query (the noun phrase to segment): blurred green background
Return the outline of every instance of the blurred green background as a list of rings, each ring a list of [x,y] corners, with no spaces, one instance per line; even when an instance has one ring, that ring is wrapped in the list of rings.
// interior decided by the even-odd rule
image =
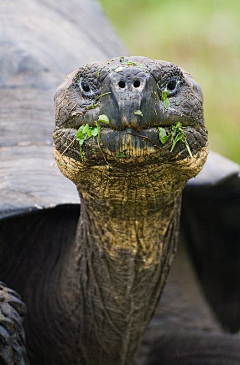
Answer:
[[[210,148],[235,161],[240,163],[240,37],[240,0],[234,0],[120,0],[100,0],[105,12],[111,20],[119,35],[132,55],[142,55],[152,58],[170,61],[177,64],[190,73],[202,88],[204,95],[204,102],[205,118],[209,131]]]

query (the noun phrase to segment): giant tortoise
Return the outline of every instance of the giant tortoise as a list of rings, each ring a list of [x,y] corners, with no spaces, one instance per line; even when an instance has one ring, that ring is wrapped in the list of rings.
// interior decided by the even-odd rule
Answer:
[[[57,4],[52,0],[22,0],[3,3],[0,27],[5,29],[1,34],[1,117],[0,214],[1,219],[0,252],[0,364],[18,364],[47,365],[84,364],[207,365],[240,364],[240,341],[238,335],[230,334],[239,328],[239,226],[240,186],[238,165],[211,152],[206,163],[208,146],[203,114],[201,89],[187,72],[168,62],[150,60],[143,57],[125,57],[126,52],[105,18],[98,4],[93,1],[71,0]],[[51,136],[54,130],[54,154],[59,168],[77,187],[81,200],[81,207],[73,184],[63,176],[53,162]],[[182,208],[180,241],[175,260],[168,275],[177,246],[182,199]],[[55,105],[56,125],[54,129],[53,95],[56,88]]]

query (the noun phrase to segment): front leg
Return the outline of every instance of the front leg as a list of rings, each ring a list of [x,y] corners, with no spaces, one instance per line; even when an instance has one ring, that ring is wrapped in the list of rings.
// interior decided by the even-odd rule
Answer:
[[[24,316],[26,312],[26,306],[21,300],[20,296],[14,291],[8,288],[4,283],[0,282],[0,364],[7,365],[28,365],[29,363],[27,359],[25,345],[25,332],[23,326]]]

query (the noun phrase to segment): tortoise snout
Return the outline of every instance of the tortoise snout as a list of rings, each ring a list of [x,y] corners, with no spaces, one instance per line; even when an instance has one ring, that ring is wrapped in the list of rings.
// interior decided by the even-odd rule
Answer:
[[[136,130],[141,130],[146,122],[147,121],[155,119],[156,115],[150,115],[156,108],[156,97],[159,100],[156,81],[151,74],[143,71],[136,67],[127,68],[119,67],[117,69],[112,71],[104,80],[102,89],[102,93],[110,92],[108,100],[108,111],[111,115],[113,123],[117,129],[132,128]]]
[[[144,96],[147,89],[151,89],[156,88],[155,83],[152,77],[148,74],[137,69],[125,70],[120,67],[117,70],[109,75],[109,86],[112,92],[117,95],[118,98],[122,99],[126,98],[127,99],[136,98],[140,99]]]

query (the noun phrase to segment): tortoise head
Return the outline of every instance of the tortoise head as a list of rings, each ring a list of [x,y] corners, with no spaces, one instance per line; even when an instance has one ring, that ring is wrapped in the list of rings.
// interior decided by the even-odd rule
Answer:
[[[200,88],[190,75],[175,65],[169,62],[153,60],[143,57],[119,57],[100,63],[87,64],[69,75],[58,89],[55,95],[56,125],[53,137],[54,141],[55,157],[61,170],[65,175],[76,183],[91,170],[108,172],[115,169],[134,170],[141,168],[167,165],[173,167],[178,174],[183,173],[187,180],[198,173],[206,160],[207,152],[207,131],[204,123],[203,110],[203,96]]]

